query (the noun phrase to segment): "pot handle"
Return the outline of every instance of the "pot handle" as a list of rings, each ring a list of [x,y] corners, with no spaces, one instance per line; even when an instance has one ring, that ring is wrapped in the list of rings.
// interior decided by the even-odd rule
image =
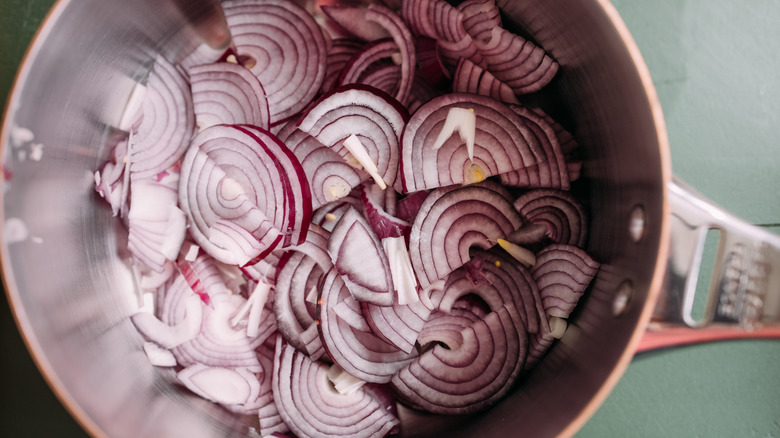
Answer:
[[[661,348],[708,341],[742,338],[780,338],[780,237],[760,227],[747,223],[716,206],[682,182],[674,180],[667,187],[671,210],[671,231],[669,256],[662,290],[646,333],[640,342],[637,352]],[[698,319],[692,316],[705,241],[710,230],[717,230],[720,237],[703,313]]]

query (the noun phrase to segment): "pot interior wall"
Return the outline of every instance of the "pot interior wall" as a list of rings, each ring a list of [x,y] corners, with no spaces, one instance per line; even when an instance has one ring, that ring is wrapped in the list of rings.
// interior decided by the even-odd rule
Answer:
[[[4,186],[3,220],[20,219],[30,234],[20,242],[4,241],[2,252],[6,286],[21,325],[39,363],[60,396],[91,432],[113,436],[252,436],[251,423],[189,394],[175,384],[172,371],[150,367],[141,349],[142,340],[127,318],[138,306],[130,271],[118,255],[123,249],[123,232],[108,208],[93,192],[93,173],[104,160],[119,137],[115,129],[135,81],[143,80],[157,52],[174,58],[199,43],[198,34],[186,21],[202,13],[186,2],[156,1],[89,0],[60,3],[35,44],[10,104],[4,132],[6,168],[14,175]],[[587,197],[591,215],[589,251],[604,264],[594,286],[574,317],[564,338],[507,399],[489,412],[471,417],[429,417],[403,410],[403,436],[516,436],[518,431],[533,437],[554,435],[583,420],[582,413],[593,411],[588,406],[616,369],[620,371],[632,353],[625,348],[641,327],[662,241],[663,187],[668,174],[659,145],[666,142],[655,125],[648,98],[633,61],[604,6],[597,2],[506,0],[502,3],[507,27],[519,29],[546,48],[562,65],[561,73],[537,101],[575,133],[585,153],[582,190]],[[41,161],[19,160],[17,150],[6,143],[12,126],[29,128],[45,149]],[[633,211],[644,211],[646,227],[638,243],[629,234]],[[616,296],[629,285],[634,290],[626,310],[616,317],[613,310]]]

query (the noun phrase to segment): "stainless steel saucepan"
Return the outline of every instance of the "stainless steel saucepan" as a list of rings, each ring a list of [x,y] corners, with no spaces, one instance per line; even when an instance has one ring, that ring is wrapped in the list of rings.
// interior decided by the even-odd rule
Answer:
[[[588,250],[602,263],[601,271],[561,341],[507,399],[484,414],[467,417],[432,417],[404,410],[402,436],[516,436],[518,431],[529,437],[573,435],[598,408],[638,350],[714,337],[767,337],[780,335],[780,238],[741,221],[707,202],[672,177],[668,142],[661,109],[647,69],[623,22],[608,0],[499,0],[509,26],[523,29],[563,66],[544,98],[572,130],[586,152],[583,169],[592,221]],[[203,41],[222,45],[226,35],[213,0],[62,0],[54,7],[28,53],[9,102],[0,139],[6,176],[2,193],[2,265],[6,289],[21,330],[42,372],[68,409],[92,435],[117,437],[162,436],[214,437],[252,435],[250,423],[174,386],[171,373],[150,366],[141,349],[142,339],[127,317],[137,309],[131,274],[117,255],[123,248],[115,219],[94,194],[93,172],[108,157],[118,125],[134,83],[145,76],[157,52],[175,58]],[[692,315],[703,238],[711,228],[720,231],[721,239],[707,305],[703,315]],[[44,147],[21,161],[14,150],[19,135],[34,137],[34,143]]]

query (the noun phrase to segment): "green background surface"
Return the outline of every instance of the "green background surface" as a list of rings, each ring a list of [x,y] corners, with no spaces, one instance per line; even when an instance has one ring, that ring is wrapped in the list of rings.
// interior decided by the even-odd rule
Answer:
[[[780,197],[776,189],[780,184],[780,149],[780,0],[617,0],[613,2],[623,17],[644,56],[654,80],[666,118],[670,138],[674,173],[718,204],[753,223],[780,231]],[[576,437],[780,437],[780,341],[730,341],[648,353],[635,358],[611,395]],[[12,319],[4,295],[0,294],[0,411],[0,437],[85,436],[47,387],[26,351]],[[5,102],[19,64],[30,41],[54,0],[0,0],[0,102]]]

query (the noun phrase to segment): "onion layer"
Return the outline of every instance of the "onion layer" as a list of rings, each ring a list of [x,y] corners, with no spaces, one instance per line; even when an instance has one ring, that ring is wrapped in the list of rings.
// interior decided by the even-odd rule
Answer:
[[[384,405],[372,397],[372,393],[361,388],[351,395],[341,394],[334,390],[328,378],[329,365],[313,361],[287,344],[278,336],[274,360],[273,390],[279,413],[284,421],[297,436],[318,437],[383,437],[398,425],[398,419],[384,409]]]

